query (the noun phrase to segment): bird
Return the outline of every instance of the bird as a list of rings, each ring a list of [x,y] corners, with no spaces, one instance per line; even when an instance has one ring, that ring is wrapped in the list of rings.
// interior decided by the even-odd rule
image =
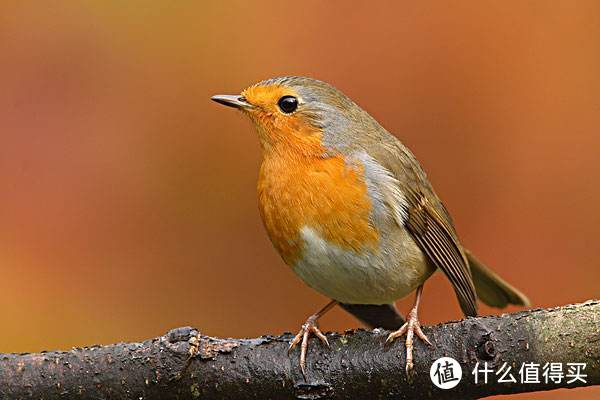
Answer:
[[[406,373],[411,376],[414,366],[413,349],[415,336],[431,346],[431,342],[421,328],[418,312],[424,284],[436,271],[441,271],[452,285],[462,312],[468,317],[477,316],[477,298],[491,306],[502,308],[510,304],[529,306],[528,298],[481,262],[461,244],[452,219],[413,153],[369,114],[334,86],[313,78],[298,76],[283,76],[264,80],[250,86],[237,95],[217,95],[210,97],[213,101],[239,110],[250,118],[258,134],[262,156],[257,185],[259,211],[268,236],[283,260],[303,282],[331,300],[326,306],[307,318],[297,335],[291,340],[288,353],[300,343],[299,365],[306,380],[306,356],[310,337],[314,335],[325,345],[330,344],[318,325],[318,319],[338,304],[371,328],[379,327],[393,331],[387,337],[386,344],[405,335]],[[416,292],[414,305],[404,319],[393,304],[405,296]]]

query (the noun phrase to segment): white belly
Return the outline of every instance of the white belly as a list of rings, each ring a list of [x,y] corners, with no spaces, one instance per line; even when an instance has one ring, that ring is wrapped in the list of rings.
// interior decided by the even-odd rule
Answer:
[[[343,303],[358,304],[388,304],[411,293],[431,275],[433,269],[408,233],[403,228],[392,242],[382,242],[378,251],[372,251],[359,254],[327,242],[312,228],[306,226],[300,231],[303,243],[301,259],[293,267],[295,273],[308,285],[328,297]]]

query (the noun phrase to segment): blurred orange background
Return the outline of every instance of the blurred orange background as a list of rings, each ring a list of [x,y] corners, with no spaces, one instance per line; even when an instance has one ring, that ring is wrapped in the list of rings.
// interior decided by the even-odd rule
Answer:
[[[255,186],[260,157],[257,137],[247,119],[208,100],[213,93],[238,93],[249,84],[276,75],[308,75],[334,84],[362,106],[415,152],[453,216],[463,242],[482,259],[529,295],[536,307],[548,307],[600,297],[600,281],[597,252],[600,229],[600,1],[461,2],[414,2],[363,4],[309,1],[285,6],[280,2],[75,2],[2,1],[0,9],[0,251],[2,328],[0,335],[0,352],[35,351],[150,338],[177,326],[192,325],[209,335],[240,337],[297,330],[306,317],[326,303],[326,299],[303,284],[280,260],[267,238],[257,212]],[[449,283],[439,274],[426,284],[420,318],[427,325],[462,317]],[[598,388],[513,396],[525,399],[598,398]],[[339,309],[322,318],[321,328],[340,331],[360,324]],[[400,300],[399,308],[406,313],[414,298]],[[484,314],[500,312],[483,306]]]

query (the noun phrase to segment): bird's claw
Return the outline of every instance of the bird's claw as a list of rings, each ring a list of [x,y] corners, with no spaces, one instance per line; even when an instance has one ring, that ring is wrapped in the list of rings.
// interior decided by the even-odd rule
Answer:
[[[308,348],[308,344],[311,332],[323,343],[329,347],[329,343],[327,337],[319,330],[316,316],[313,315],[307,319],[305,323],[302,325],[301,329],[291,342],[288,351],[288,355],[296,345],[301,342],[300,359],[300,367],[304,378],[306,381],[306,355]]]
[[[394,332],[390,333],[386,340],[387,344],[406,334],[406,371],[408,377],[410,378],[412,375],[414,365],[413,364],[413,339],[415,334],[420,339],[430,346],[432,345],[427,336],[423,333],[417,314],[416,308],[413,308],[407,317],[407,320],[400,329]]]

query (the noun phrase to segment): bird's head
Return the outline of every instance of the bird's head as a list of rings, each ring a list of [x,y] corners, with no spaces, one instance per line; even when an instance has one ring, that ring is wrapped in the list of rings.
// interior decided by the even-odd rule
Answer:
[[[365,112],[340,91],[327,83],[306,77],[280,77],[266,80],[250,86],[238,95],[218,95],[211,97],[214,101],[240,110],[250,117],[257,128],[263,151],[282,150],[322,156],[324,152],[340,151],[370,131],[377,123]]]

